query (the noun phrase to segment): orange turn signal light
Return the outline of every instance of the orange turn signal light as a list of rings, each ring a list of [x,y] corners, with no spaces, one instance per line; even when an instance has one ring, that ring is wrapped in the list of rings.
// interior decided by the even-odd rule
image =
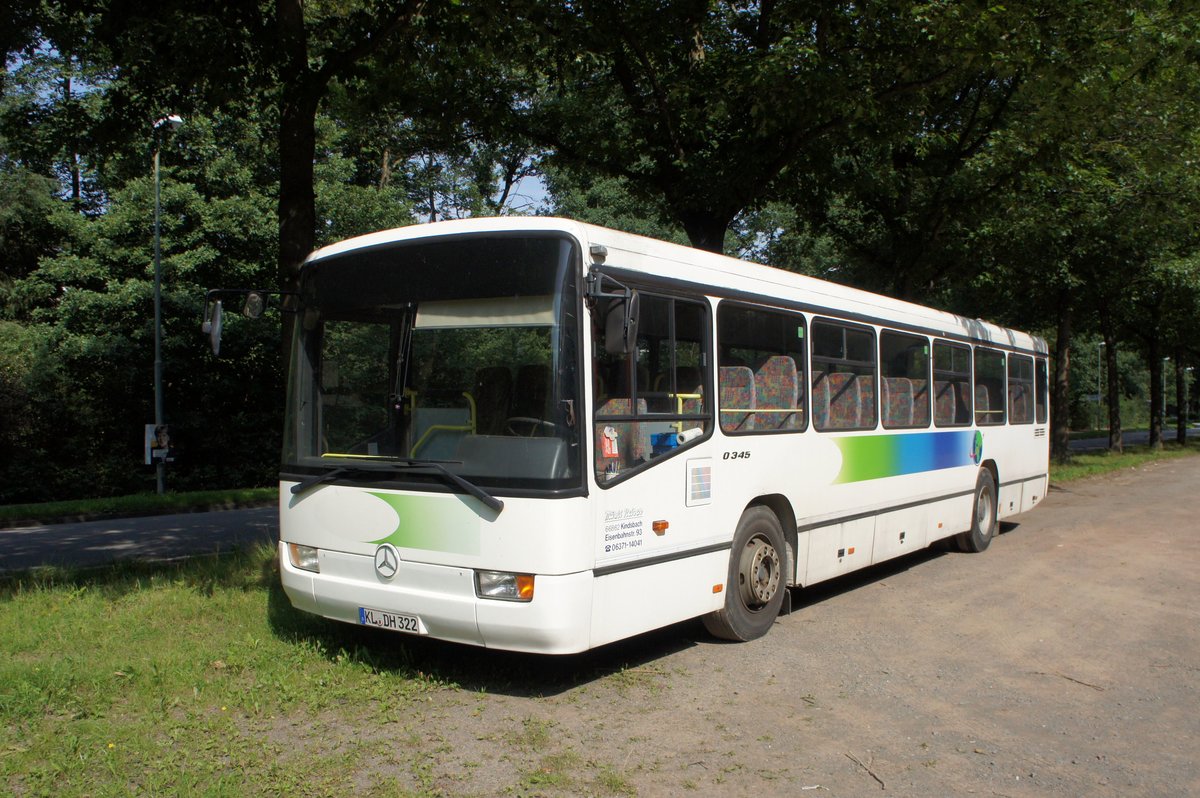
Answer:
[[[669,523],[665,520],[657,520],[652,522],[652,530],[657,535],[663,535],[669,527]]]
[[[522,601],[528,601],[532,600],[534,593],[534,575],[516,575],[518,599]]]

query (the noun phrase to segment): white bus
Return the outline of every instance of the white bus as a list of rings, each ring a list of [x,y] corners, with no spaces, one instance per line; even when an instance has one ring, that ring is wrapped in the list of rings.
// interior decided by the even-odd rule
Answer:
[[[284,589],[296,608],[342,621],[493,648],[546,653],[573,653],[696,616],[718,637],[748,641],[768,632],[793,588],[810,585],[950,539],[966,552],[986,549],[1002,518],[1029,510],[1045,496],[1048,483],[1048,375],[1046,343],[1025,333],[736,259],[561,219],[503,217],[420,225],[359,237],[315,252],[302,266],[288,394],[280,505],[280,567]]]

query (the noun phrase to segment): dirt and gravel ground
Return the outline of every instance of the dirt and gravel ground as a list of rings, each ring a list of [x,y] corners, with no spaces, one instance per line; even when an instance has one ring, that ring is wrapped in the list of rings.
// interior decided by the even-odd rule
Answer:
[[[1200,543],[1195,496],[1200,480],[1200,458],[1189,458],[1072,484],[1052,492],[1040,508],[1015,520],[982,556],[929,551],[795,595],[796,607],[763,640],[741,645],[713,642],[694,621],[574,658],[532,658],[405,640],[414,667],[455,665],[458,686],[435,690],[397,708],[393,723],[346,728],[344,717],[273,731],[316,754],[335,755],[344,746],[379,751],[361,766],[359,785],[367,791],[386,783],[425,794],[843,795],[1200,795],[1200,593],[1197,589]],[[392,638],[382,633],[371,642],[387,646]]]

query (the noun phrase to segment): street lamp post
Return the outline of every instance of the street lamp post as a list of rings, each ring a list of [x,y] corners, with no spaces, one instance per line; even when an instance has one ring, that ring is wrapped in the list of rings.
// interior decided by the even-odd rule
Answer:
[[[154,151],[153,160],[154,182],[154,392],[154,422],[156,431],[162,427],[164,415],[163,406],[162,366],[161,346],[162,340],[161,303],[160,186],[160,153],[163,133],[177,129],[182,123],[181,117],[174,115],[168,115],[154,122]],[[165,490],[165,466],[164,457],[156,458],[156,492],[161,495]]]

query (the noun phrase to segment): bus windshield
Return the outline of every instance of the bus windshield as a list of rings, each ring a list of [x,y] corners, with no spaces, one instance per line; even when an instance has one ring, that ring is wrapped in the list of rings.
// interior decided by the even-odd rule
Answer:
[[[582,484],[578,411],[578,297],[576,292],[577,248],[567,238],[551,236],[508,236],[395,243],[321,258],[305,267],[290,380],[283,468],[310,477],[332,468],[378,480],[444,486],[444,471],[488,489],[562,490]],[[435,460],[437,468],[350,468],[388,463],[410,465]]]

